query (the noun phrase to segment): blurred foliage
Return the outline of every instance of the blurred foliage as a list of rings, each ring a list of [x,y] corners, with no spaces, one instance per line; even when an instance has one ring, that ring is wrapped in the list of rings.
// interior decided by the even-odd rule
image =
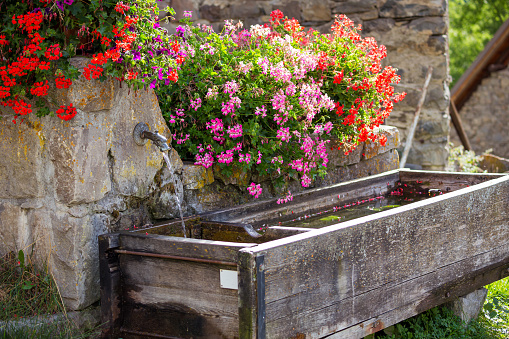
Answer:
[[[509,16],[509,0],[449,0],[450,30],[450,71],[453,81],[451,84],[451,89],[455,83],[468,68],[503,23]]]
[[[486,172],[481,168],[481,164],[483,159],[483,155],[476,155],[474,151],[465,150],[463,146],[459,146],[454,148],[451,143],[449,151],[448,164],[446,167],[446,171],[457,172],[482,173]],[[492,152],[491,149],[484,152],[484,154],[488,154]]]

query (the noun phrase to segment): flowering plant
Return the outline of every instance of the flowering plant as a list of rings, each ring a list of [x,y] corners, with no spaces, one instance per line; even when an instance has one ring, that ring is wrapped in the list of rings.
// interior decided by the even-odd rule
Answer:
[[[44,116],[51,112],[47,101],[42,99],[48,95],[49,87],[68,88],[81,73],[69,63],[69,58],[76,55],[91,55],[91,61],[84,69],[83,76],[89,80],[94,79],[104,80],[108,77],[114,77],[121,81],[125,81],[137,88],[147,85],[153,87],[158,83],[167,83],[178,79],[177,66],[185,60],[179,51],[178,42],[172,40],[161,27],[157,15],[159,11],[154,0],[139,1],[135,0],[118,1],[114,0],[38,0],[18,2],[10,0],[0,3],[3,19],[0,23],[0,104],[13,108],[15,123],[18,116],[24,116],[32,112],[32,103],[35,102],[38,116]],[[64,120],[70,120],[78,113],[72,102],[68,106],[60,106],[55,112],[58,117]]]
[[[247,30],[242,30],[242,23],[227,21],[221,33],[215,33],[211,27],[198,24],[194,26],[185,18],[182,26],[177,27],[177,34],[188,58],[181,68],[179,82],[161,88],[157,91],[161,108],[174,134],[174,146],[181,155],[194,157],[196,163],[208,167],[217,163],[227,175],[235,164],[243,171],[254,171],[260,180],[267,175],[282,185],[291,178],[298,178],[303,187],[308,187],[317,176],[325,174],[331,139],[336,139],[350,151],[358,144],[368,139],[385,144],[385,136],[376,134],[373,129],[380,125],[392,110],[394,103],[402,99],[406,93],[396,94],[391,84],[400,82],[400,78],[393,67],[382,68],[381,61],[386,55],[385,46],[378,46],[373,38],[362,38],[351,20],[341,15],[336,18],[331,34],[321,34],[312,30],[305,31],[296,20],[285,19],[280,11],[276,10],[271,15],[270,25],[256,25]],[[253,181],[246,189],[255,197],[260,196],[263,188]],[[292,200],[290,194],[279,201]]]

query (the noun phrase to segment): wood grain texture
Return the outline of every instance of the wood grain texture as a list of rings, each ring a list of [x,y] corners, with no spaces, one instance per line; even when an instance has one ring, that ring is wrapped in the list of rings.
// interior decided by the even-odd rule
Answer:
[[[380,314],[394,312],[390,322],[397,322],[446,301],[444,290],[450,289],[449,295],[466,292],[470,282],[467,278],[472,271],[476,278],[485,274],[496,280],[492,273],[507,264],[509,244],[509,177],[502,177],[491,181],[424,201],[397,208],[374,215],[248,248],[243,251],[254,256],[265,255],[267,337],[274,338],[304,335],[308,338],[316,338],[332,333],[347,329],[375,318]],[[406,307],[407,313],[394,311]]]
[[[257,310],[256,269],[255,259],[251,254],[241,250],[239,253],[238,269],[239,273],[239,288],[238,292],[239,298],[239,334],[241,339],[256,339]]]
[[[119,235],[120,248],[124,250],[138,251],[171,255],[194,258],[211,259],[231,262],[236,263],[239,249],[255,245],[254,243],[238,243],[218,241],[173,237],[158,235],[149,235],[133,233],[125,233]]]
[[[455,191],[459,189],[465,188],[496,178],[503,176],[503,174],[485,173],[468,173],[446,172],[420,171],[416,171],[400,170],[400,178],[401,182],[415,183],[423,181],[418,186],[425,188],[433,188],[442,190],[445,193]]]
[[[215,265],[144,257],[128,255],[122,255],[120,259],[123,281],[123,328],[133,330],[185,338],[238,338],[238,299],[237,290],[220,288],[219,269],[232,269],[227,266]]]
[[[118,241],[118,234],[108,234],[99,236],[99,262],[101,293],[101,317],[102,329],[101,338],[117,338],[120,334],[119,330],[121,325],[122,320],[121,303],[121,276],[119,266],[118,255],[113,251],[119,246]]]

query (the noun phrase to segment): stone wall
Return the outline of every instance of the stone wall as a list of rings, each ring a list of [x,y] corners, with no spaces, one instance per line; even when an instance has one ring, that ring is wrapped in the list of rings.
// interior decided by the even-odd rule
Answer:
[[[479,154],[489,149],[493,149],[493,154],[509,159],[509,134],[505,127],[509,125],[509,97],[508,93],[509,83],[509,68],[506,69],[492,73],[489,77],[484,79],[463,106],[459,112],[464,129],[469,139],[471,145],[474,151]],[[456,131],[453,127],[451,133],[451,140],[455,146],[462,145]]]
[[[157,99],[153,92],[133,91],[111,80],[103,83],[81,79],[74,82],[69,89],[53,90],[50,95],[57,105],[73,103],[79,113],[71,121],[65,122],[55,117],[37,118],[33,112],[21,123],[13,124],[10,108],[1,108],[0,133],[2,140],[0,144],[0,248],[0,255],[22,249],[27,253],[33,252],[38,263],[48,262],[66,305],[72,309],[84,308],[99,299],[98,250],[97,238],[100,234],[150,222],[151,218],[144,202],[157,188],[154,178],[161,175],[163,162],[160,152],[150,144],[140,147],[134,143],[132,135],[134,126],[139,122],[147,122],[150,127],[165,135],[170,135],[159,109]],[[82,60],[74,60],[78,65]]]
[[[447,32],[448,32],[447,0],[273,0],[163,0],[160,7],[164,8],[169,5],[177,11],[176,19],[181,18],[184,10],[193,10],[193,20],[212,25],[216,31],[220,30],[225,19],[241,19],[246,26],[269,22],[271,10],[280,9],[287,17],[298,19],[304,26],[313,27],[324,33],[329,31],[336,14],[345,14],[356,22],[363,25],[363,35],[375,37],[378,42],[385,45],[388,53],[387,64],[397,67],[402,78],[402,82],[396,90],[408,92],[407,98],[397,105],[387,123],[399,128],[402,135],[402,149],[405,143],[406,132],[412,121],[428,66],[434,66],[433,75],[409,156],[407,163],[420,164],[425,169],[443,169],[446,163],[449,131],[448,46]],[[174,30],[176,23],[168,25],[170,31]]]

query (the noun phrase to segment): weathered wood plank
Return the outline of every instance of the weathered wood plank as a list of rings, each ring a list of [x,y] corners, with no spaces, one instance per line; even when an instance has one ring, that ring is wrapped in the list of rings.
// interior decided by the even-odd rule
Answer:
[[[118,241],[118,234],[107,234],[99,236],[99,263],[101,287],[101,320],[103,329],[101,334],[102,338],[118,338],[120,334],[119,330],[122,321],[121,302],[121,278],[119,268],[118,255],[113,251],[119,246]]]
[[[241,339],[256,339],[257,331],[257,308],[256,269],[255,257],[241,249],[239,253],[238,267],[239,275],[239,288],[238,292],[239,298],[239,334]]]
[[[325,207],[347,202],[364,197],[369,197],[386,193],[390,187],[399,179],[399,170],[385,172],[385,173],[334,185],[326,187],[311,189],[295,195],[292,202],[284,205],[277,205],[276,200],[262,201],[243,205],[228,209],[203,214],[202,217],[210,220],[219,221],[225,221],[252,224],[254,226],[260,226],[274,220],[283,221],[293,219],[293,214],[297,214],[306,212],[308,214],[317,212]]]
[[[395,286],[437,272],[443,268],[479,256],[489,248],[509,247],[509,177],[502,177],[473,187],[362,218],[245,249],[248,254],[265,256],[267,319],[267,337],[277,337],[304,334],[317,336],[347,328],[372,318],[368,310],[385,304],[383,299],[378,302],[365,302],[362,309],[355,308],[354,297],[380,292],[381,287]],[[407,294],[395,293],[390,307],[394,309],[419,301],[420,291]],[[447,282],[439,280],[425,280],[429,290],[438,289]],[[326,308],[347,310],[351,313],[341,317]],[[501,263],[493,262],[481,262],[479,270]]]
[[[503,277],[509,266],[509,246],[503,246],[490,251],[436,270],[430,273],[403,282],[384,285],[371,291],[341,300],[322,308],[318,314],[304,311],[300,312],[294,321],[298,324],[312,324],[320,330],[307,334],[306,338],[317,338],[340,329],[338,338],[360,338],[451,300],[456,297],[465,295],[483,286]],[[283,333],[279,331],[288,319],[280,318],[267,324],[272,330],[271,335],[277,337]],[[485,266],[486,262],[498,261],[499,266]],[[354,326],[349,326],[348,319],[353,320]],[[285,307],[292,307],[292,305],[285,305]]]
[[[492,282],[509,276],[509,258],[507,245],[475,257],[469,262],[463,262],[455,264],[440,271],[431,273],[436,276],[427,276],[420,277],[414,281],[405,282],[406,288],[411,288],[412,292],[403,292],[406,293],[420,293],[422,297],[420,302],[416,302],[392,309],[390,311],[378,314],[374,317],[341,331],[326,337],[329,339],[352,338],[360,338],[397,323],[431,308],[472,292],[479,288]],[[457,280],[452,279],[440,290],[428,290],[427,282],[431,280],[444,279],[444,274],[446,278],[451,278],[454,273],[457,277]],[[480,270],[475,268],[485,261],[499,261],[503,265],[495,267],[484,267]],[[383,293],[395,293],[395,287]]]
[[[123,278],[123,329],[187,338],[238,338],[238,297],[237,290],[221,288],[220,283],[220,269],[232,269],[227,266],[205,264],[192,262],[143,257],[130,255],[120,255],[120,266]]]
[[[228,261],[233,263],[237,262],[238,251],[243,248],[257,245],[253,243],[238,243],[185,238],[163,236],[159,235],[131,233],[123,233],[119,235],[120,248],[124,250],[136,251],[163,254],[194,258],[199,258],[215,260]]]
[[[469,173],[447,172],[418,171],[414,170],[410,171],[406,170],[400,170],[400,180],[403,182],[413,183],[422,182],[422,183],[415,185],[424,188],[433,188],[442,190],[445,193],[468,187],[496,178],[503,176],[503,174],[485,173]]]

